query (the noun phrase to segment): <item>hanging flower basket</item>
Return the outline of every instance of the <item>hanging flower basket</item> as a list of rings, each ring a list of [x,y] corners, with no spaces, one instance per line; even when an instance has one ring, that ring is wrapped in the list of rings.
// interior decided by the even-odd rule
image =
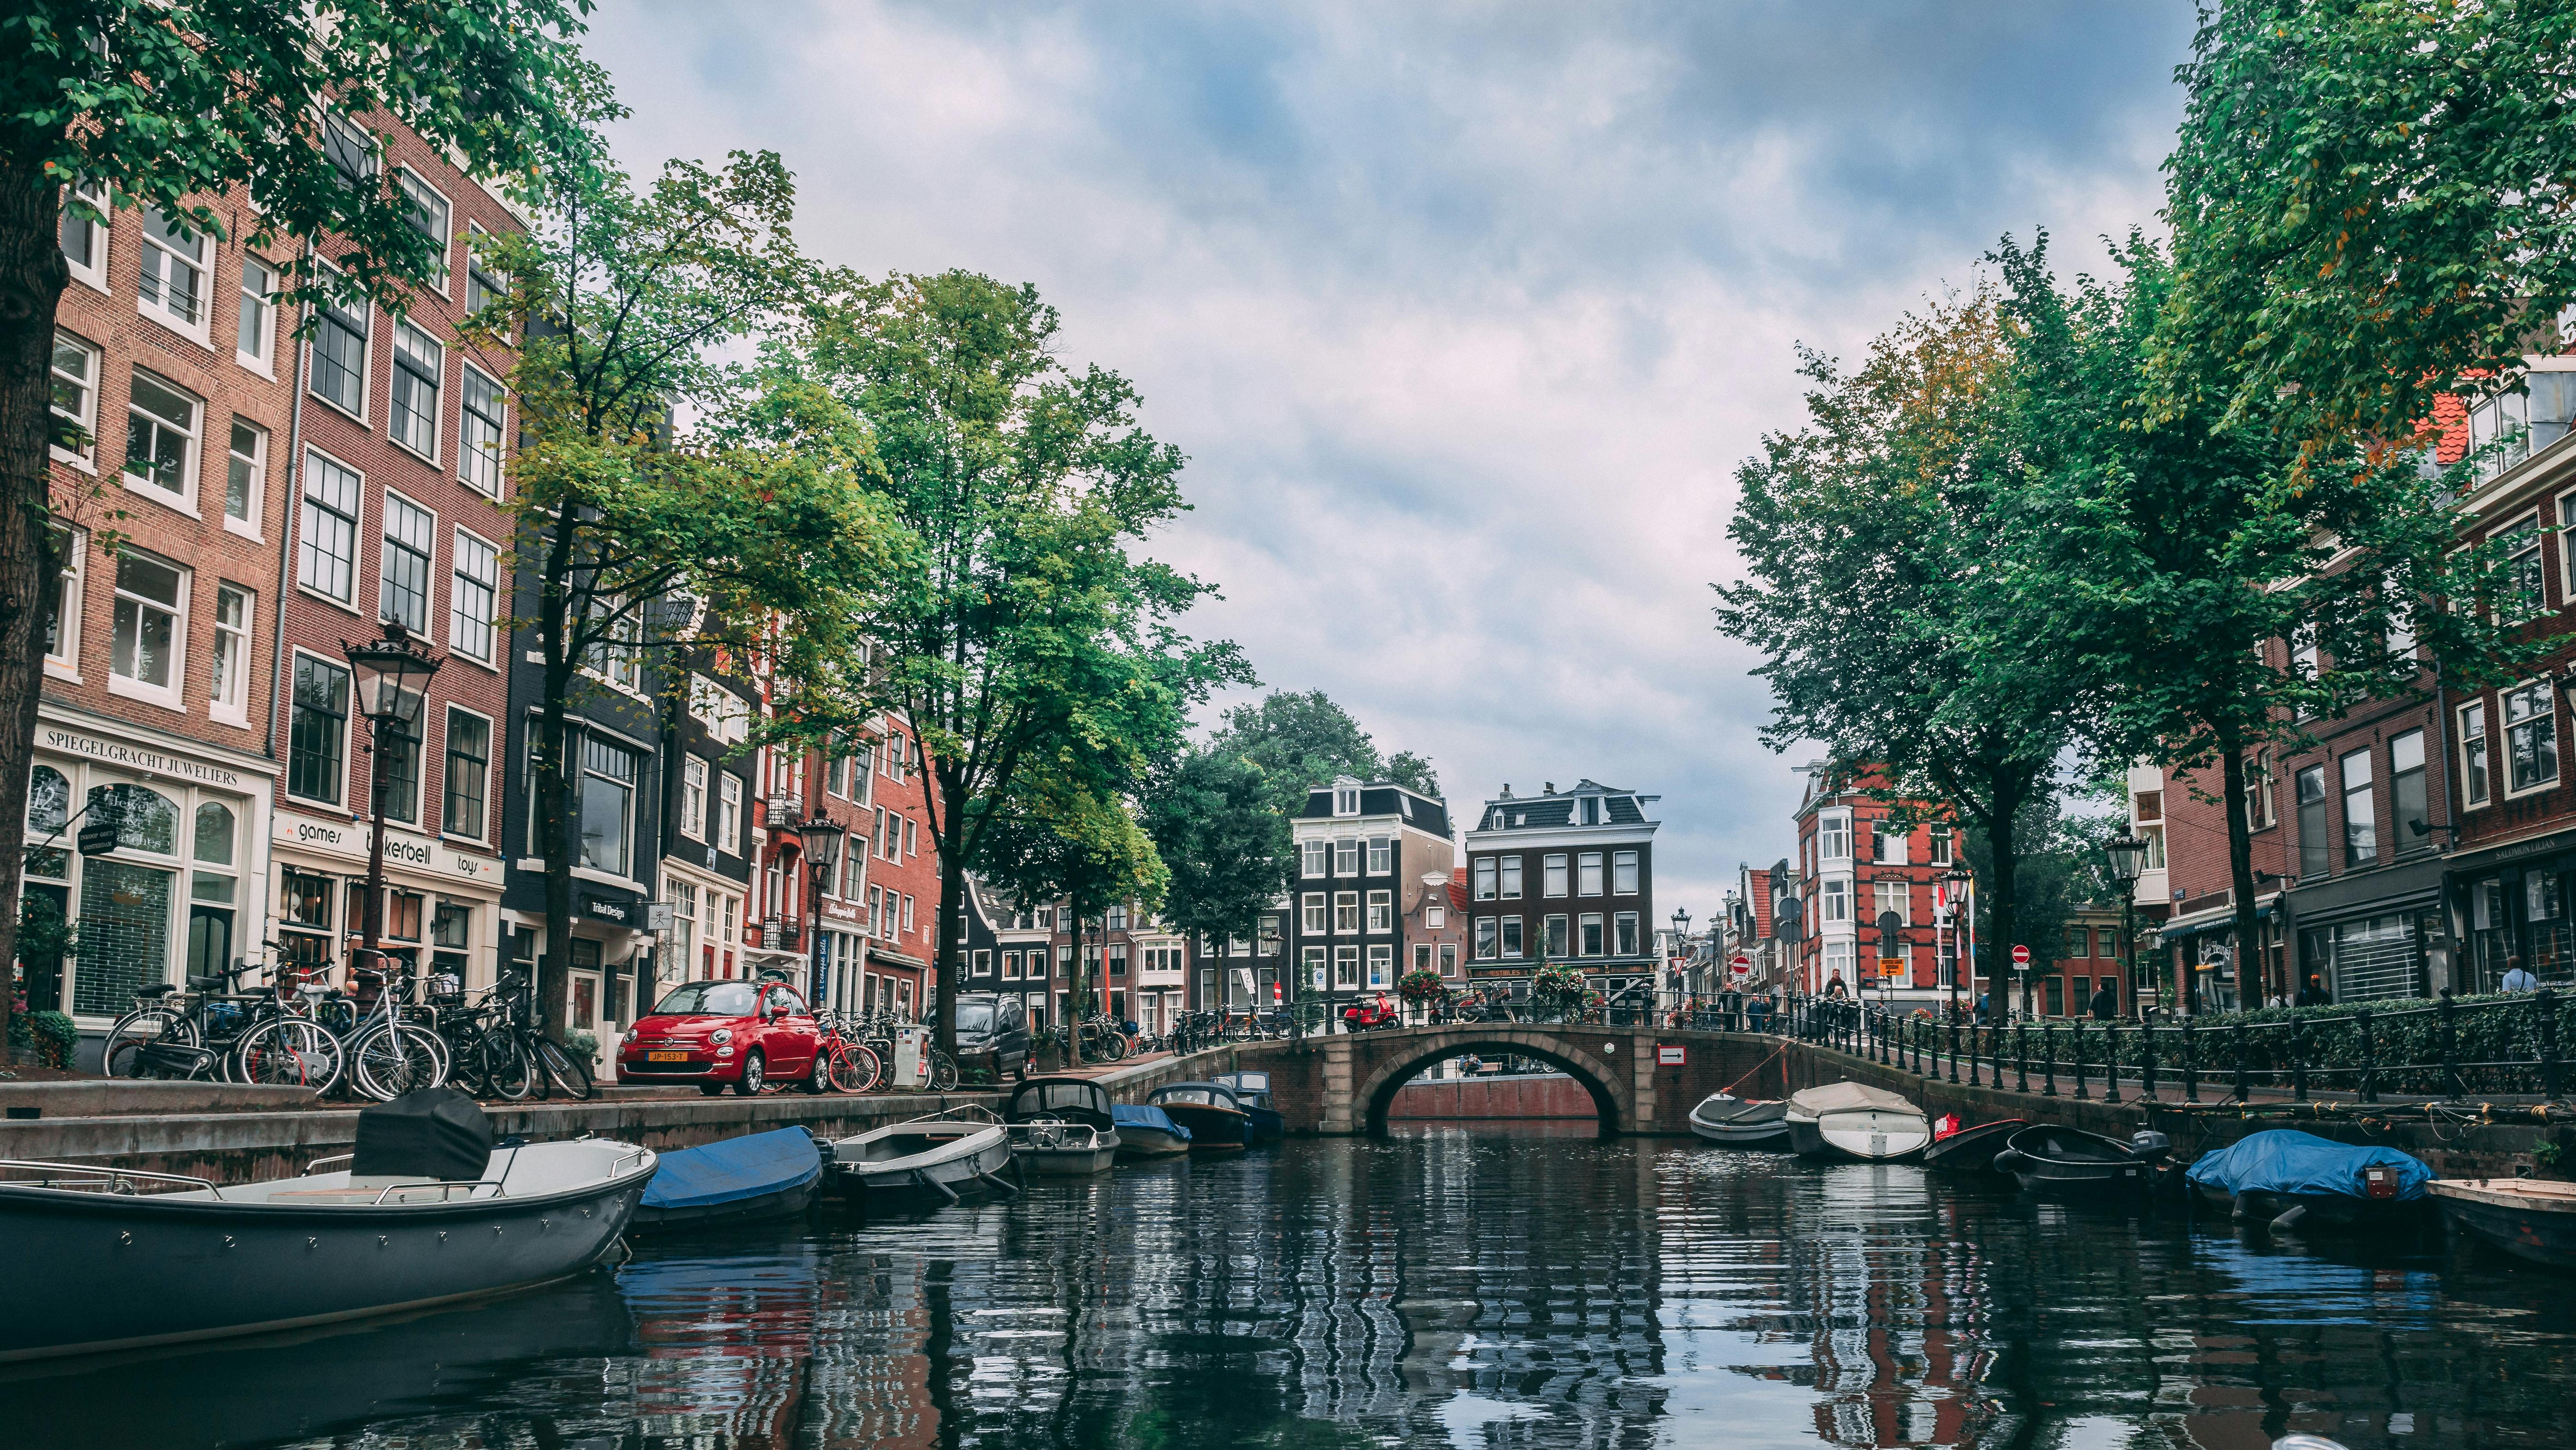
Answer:
[[[1584,1000],[1587,990],[1585,978],[1579,969],[1562,965],[1545,965],[1533,974],[1530,987],[1532,998],[1542,1009],[1561,1010],[1576,1006]]]
[[[1447,986],[1437,972],[1428,968],[1417,967],[1404,973],[1397,982],[1397,992],[1406,1002],[1419,1004],[1437,1001],[1447,994]]]

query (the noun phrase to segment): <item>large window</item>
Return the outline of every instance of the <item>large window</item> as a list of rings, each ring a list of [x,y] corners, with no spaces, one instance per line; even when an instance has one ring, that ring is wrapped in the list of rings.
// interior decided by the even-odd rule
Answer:
[[[65,189],[59,216],[58,235],[65,259],[74,276],[104,291],[109,287],[106,275],[109,207],[106,183],[87,179]]]
[[[1346,877],[1355,877],[1361,874],[1361,842],[1356,838],[1342,838],[1334,842],[1335,875]]]
[[[266,455],[269,435],[266,429],[237,416],[231,422],[224,512],[227,522],[257,527],[260,501],[266,476]]]
[[[1635,956],[1640,954],[1639,914],[1635,912],[1620,912],[1614,916],[1614,952],[1621,956]]]
[[[1473,949],[1475,958],[1479,960],[1495,960],[1498,955],[1498,919],[1491,917],[1480,917],[1475,919]]]
[[[1333,927],[1335,934],[1356,934],[1360,929],[1360,895],[1357,891],[1334,892],[1333,901]]]
[[[480,226],[468,221],[468,275],[466,293],[466,306],[469,314],[506,300],[508,290],[506,278],[482,256],[482,248],[488,235]]]
[[[238,363],[267,375],[272,370],[277,272],[259,259],[244,256],[241,269],[236,338],[236,355]]]
[[[1474,899],[1481,901],[1496,899],[1497,890],[1497,869],[1495,857],[1482,857],[1474,860],[1472,869]]]
[[[1817,836],[1819,859],[1825,861],[1847,860],[1851,855],[1850,816],[1846,810],[1820,812]]]
[[[444,347],[431,336],[407,322],[397,322],[394,332],[389,435],[395,442],[432,461],[437,459],[444,357]]]
[[[53,456],[86,464],[93,460],[96,425],[97,385],[100,370],[99,351],[80,338],[58,330],[55,334],[51,362],[51,414],[77,429],[76,446],[53,445]]]
[[[311,346],[311,392],[353,416],[364,417],[367,354],[371,312],[366,302],[332,302],[316,310]]]
[[[1604,922],[1601,913],[1585,913],[1580,918],[1578,926],[1578,945],[1581,956],[1596,957],[1604,955]]]
[[[453,539],[450,646],[459,653],[488,664],[495,662],[497,643],[497,599],[498,581],[497,547],[460,528]]]
[[[491,723],[483,717],[452,706],[447,713],[443,783],[442,831],[476,840],[485,839],[487,817],[486,798],[490,752]]]
[[[2400,856],[2431,848],[2434,842],[2429,819],[2423,731],[2417,728],[2388,738],[2391,770],[2390,787],[2392,806],[2392,853]]]
[[[2339,762],[2343,798],[2345,854],[2348,869],[2373,864],[2379,857],[2372,756],[2368,748],[2344,754]]]
[[[1524,956],[1523,919],[1517,916],[1501,918],[1502,955],[1507,959],[1520,959]]]
[[[1640,889],[1640,852],[1633,850],[1613,852],[1612,863],[1612,890],[1615,895],[1636,895]]]
[[[429,584],[435,525],[434,515],[398,495],[387,491],[382,510],[384,537],[380,568],[379,619],[394,622],[417,634],[428,634]]]
[[[175,705],[179,699],[179,657],[185,638],[187,573],[168,562],[133,551],[118,556],[116,575],[111,676],[130,692]]]
[[[183,507],[192,491],[203,408],[196,400],[137,369],[131,384],[124,475],[129,486],[165,494]]]
[[[683,759],[678,829],[682,835],[695,840],[703,840],[705,836],[705,818],[708,789],[708,764],[703,758],[690,754]],[[862,853],[850,852],[854,859]]]
[[[1322,892],[1307,892],[1302,895],[1300,927],[1302,933],[1308,935],[1324,935],[1329,929],[1327,895]]]
[[[2549,681],[2543,680],[2503,692],[2502,706],[2509,766],[2509,795],[2543,788],[2556,782],[2558,771],[2552,692]]]
[[[188,227],[182,219],[148,208],[142,215],[143,244],[139,275],[138,300],[141,311],[193,336],[202,333],[206,314],[208,239]]]
[[[403,198],[406,218],[414,229],[435,246],[437,257],[434,285],[441,291],[445,290],[451,232],[451,209],[448,201],[419,176],[406,167],[397,170],[396,182]]]
[[[1542,956],[1549,959],[1560,959],[1571,954],[1570,936],[1571,917],[1561,914],[1551,914],[1542,918]]]
[[[2245,773],[2245,812],[2248,828],[2258,830],[2272,826],[2276,821],[2273,794],[2273,769],[2269,751],[2255,756],[2248,764]]]
[[[2506,559],[2500,603],[2500,617],[2508,623],[2532,618],[2545,611],[2544,572],[2538,519],[2536,515],[2524,519],[2496,535],[2505,548]]]
[[[1358,986],[1359,948],[1354,945],[1336,947],[1335,954],[1336,987],[1346,989]]]
[[[1502,899],[1517,900],[1523,896],[1523,858],[1517,854],[1498,858],[1501,878],[1501,895]]]
[[[298,656],[295,662],[287,780],[288,794],[337,806],[342,800],[342,771],[346,730],[349,676],[346,669],[309,656]]]
[[[1910,903],[1911,893],[1909,883],[1902,880],[1882,880],[1873,883],[1875,903],[1869,925],[1874,928],[1883,917],[1893,913],[1900,925],[1911,924]]]
[[[2486,712],[2483,703],[2474,703],[2460,708],[2462,767],[2462,788],[2469,806],[2485,805],[2490,798],[2490,761],[2486,727]]]
[[[581,742],[581,777],[578,788],[582,866],[622,875],[628,871],[631,851],[634,794],[638,771],[637,753],[595,735],[586,735]]]
[[[54,528],[54,541],[60,563],[46,623],[46,660],[49,666],[66,673],[76,673],[82,620],[87,533],[57,524]]]
[[[1367,929],[1372,932],[1388,932],[1393,930],[1395,925],[1391,890],[1374,890],[1367,893]]]
[[[2300,858],[2300,875],[2304,878],[2320,877],[2328,873],[2331,863],[2325,770],[2321,764],[2298,769],[2294,776]]]
[[[721,776],[714,843],[717,850],[737,854],[741,853],[739,831],[743,793],[743,782],[741,777],[729,773]]]
[[[359,509],[363,485],[362,476],[319,453],[308,450],[304,482],[304,505],[299,529],[298,584],[345,604],[354,604]]]
[[[468,362],[462,368],[459,465],[462,480],[486,495],[497,497],[500,491],[505,440],[504,424],[505,395],[500,385]]]
[[[1585,897],[1596,897],[1604,894],[1604,861],[1603,852],[1580,852],[1577,861],[1577,895]]]
[[[1568,896],[1570,889],[1570,878],[1569,855],[1562,853],[1552,853],[1543,856],[1543,895],[1548,898],[1562,898]]]
[[[249,591],[227,582],[218,586],[209,691],[210,713],[219,718],[242,724],[247,719],[248,673],[254,597]]]
[[[1321,878],[1329,873],[1329,843],[1322,840],[1308,840],[1300,843],[1300,875],[1307,878]]]
[[[1839,879],[1827,879],[1822,882],[1819,896],[1821,920],[1827,922],[1842,922],[1850,920],[1850,883]]]
[[[374,795],[387,819],[409,825],[418,824],[424,723],[422,716],[423,700],[418,694],[405,694],[401,713],[373,736]]]
[[[1387,837],[1372,837],[1367,841],[1368,873],[1374,875],[1383,875],[1393,873],[1393,840]]]

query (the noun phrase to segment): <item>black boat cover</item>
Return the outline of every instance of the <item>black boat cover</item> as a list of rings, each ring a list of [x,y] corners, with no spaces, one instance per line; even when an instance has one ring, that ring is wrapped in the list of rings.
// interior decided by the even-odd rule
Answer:
[[[361,1111],[357,1124],[355,1153],[350,1170],[352,1177],[392,1177],[451,1182],[470,1182],[484,1178],[495,1138],[484,1112],[472,1097],[454,1088],[442,1086],[415,1090]]]

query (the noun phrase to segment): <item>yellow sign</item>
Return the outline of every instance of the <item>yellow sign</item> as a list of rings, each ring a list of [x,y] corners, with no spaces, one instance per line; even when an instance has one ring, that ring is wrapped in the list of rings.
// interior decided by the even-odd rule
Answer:
[[[1905,960],[1898,958],[1879,958],[1878,962],[1879,972],[1883,979],[1898,979],[1907,975]]]

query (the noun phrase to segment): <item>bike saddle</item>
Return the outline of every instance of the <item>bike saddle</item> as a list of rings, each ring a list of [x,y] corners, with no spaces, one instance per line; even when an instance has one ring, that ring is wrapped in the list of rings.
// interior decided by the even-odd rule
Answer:
[[[162,998],[176,991],[174,984],[166,983],[144,984],[136,988],[133,994],[138,998]],[[191,982],[198,980],[192,977]]]

